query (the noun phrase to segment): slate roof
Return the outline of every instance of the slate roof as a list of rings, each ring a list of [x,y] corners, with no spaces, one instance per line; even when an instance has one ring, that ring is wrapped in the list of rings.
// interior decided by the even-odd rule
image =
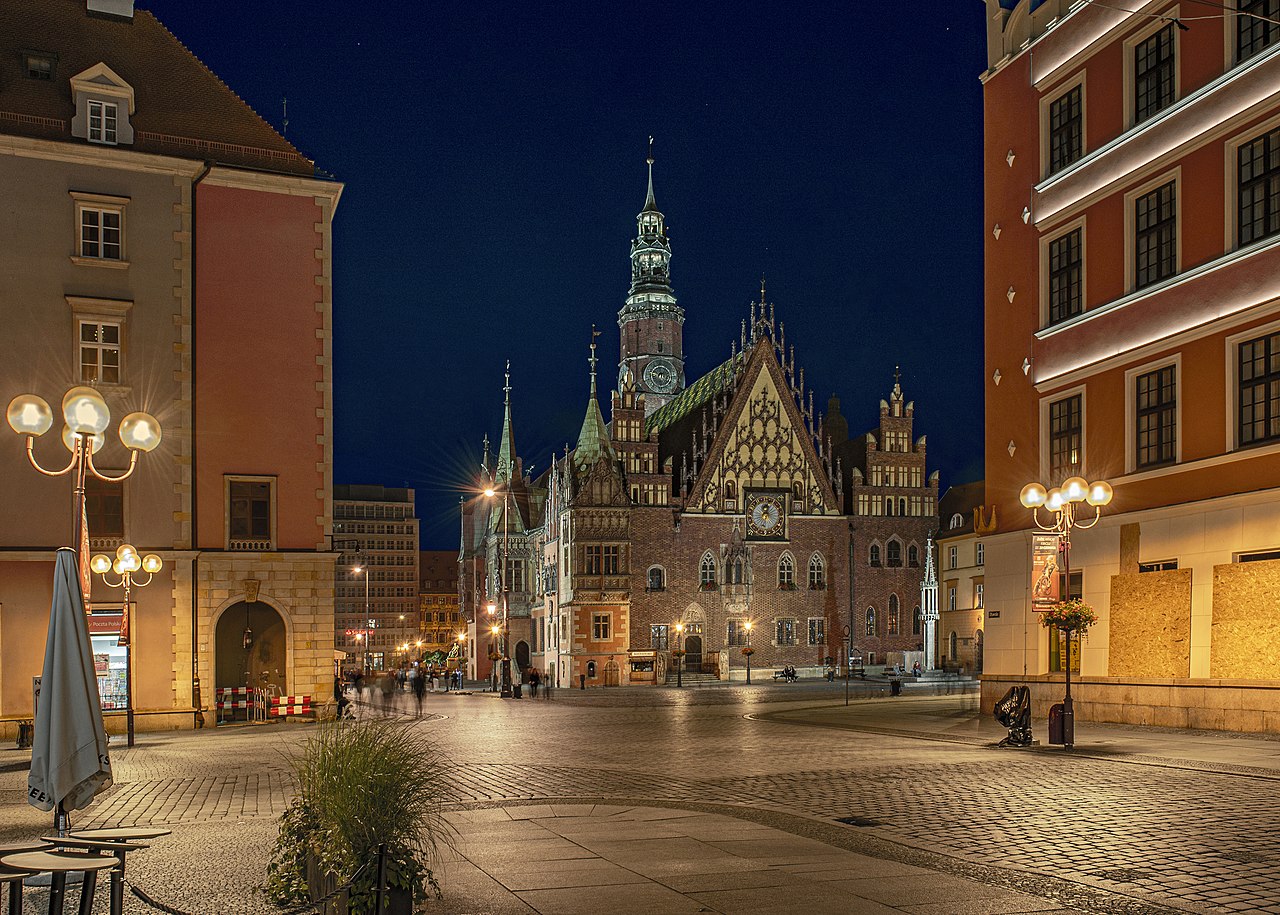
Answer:
[[[741,370],[744,360],[744,355],[740,353],[719,365],[687,387],[676,397],[647,417],[645,423],[645,435],[662,431],[678,422],[684,417],[708,402],[718,393],[728,387],[734,375],[735,361],[737,370]]]
[[[87,14],[84,0],[5,0],[0,5],[0,133],[87,144],[69,133],[75,111],[69,79],[102,61],[134,88],[136,111],[131,117],[136,142],[121,148],[303,176],[314,176],[315,166],[230,89],[148,11],[138,9],[130,20]],[[57,54],[52,80],[29,79],[24,72],[24,50]]]

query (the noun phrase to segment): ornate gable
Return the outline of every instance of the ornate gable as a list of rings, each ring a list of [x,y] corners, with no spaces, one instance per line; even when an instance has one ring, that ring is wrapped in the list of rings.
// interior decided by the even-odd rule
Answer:
[[[685,511],[709,513],[742,513],[744,490],[755,488],[784,489],[789,491],[797,514],[839,514],[838,500],[776,357],[774,344],[765,336],[755,344],[733,398],[692,487]]]

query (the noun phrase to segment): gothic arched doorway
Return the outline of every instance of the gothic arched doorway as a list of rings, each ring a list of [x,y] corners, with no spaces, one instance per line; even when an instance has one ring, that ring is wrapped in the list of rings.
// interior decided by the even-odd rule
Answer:
[[[690,672],[700,672],[702,668],[703,643],[701,635],[687,635],[684,641],[686,654],[685,659],[685,669]]]
[[[515,661],[517,669],[516,675],[521,683],[525,682],[528,671],[530,667],[530,647],[528,642],[522,640],[517,642],[515,649]]]
[[[241,601],[226,609],[218,619],[215,638],[215,687],[249,687],[255,688],[278,687],[281,695],[288,695],[287,636],[284,620],[274,607],[262,601],[250,603]]]

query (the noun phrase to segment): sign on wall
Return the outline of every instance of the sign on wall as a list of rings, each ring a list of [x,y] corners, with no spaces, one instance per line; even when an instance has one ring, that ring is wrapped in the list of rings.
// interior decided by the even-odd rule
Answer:
[[[1038,612],[1044,612],[1060,601],[1059,537],[1055,534],[1038,534],[1032,534],[1032,608]]]

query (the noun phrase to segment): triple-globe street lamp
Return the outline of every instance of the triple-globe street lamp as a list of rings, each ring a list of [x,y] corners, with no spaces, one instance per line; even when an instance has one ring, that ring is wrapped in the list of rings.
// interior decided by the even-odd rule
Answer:
[[[1062,573],[1068,597],[1070,597],[1070,536],[1074,529],[1090,529],[1100,521],[1101,509],[1113,500],[1113,487],[1103,479],[1090,484],[1082,477],[1076,476],[1065,480],[1061,486],[1047,490],[1042,484],[1033,481],[1022,488],[1019,498],[1022,505],[1033,511],[1033,521],[1038,529],[1057,536],[1062,557]],[[1074,717],[1071,690],[1071,656],[1072,630],[1066,629],[1066,655],[1064,659],[1065,687],[1062,722],[1064,748],[1071,749],[1074,745]],[[1094,510],[1093,519],[1086,521],[1077,520],[1076,512],[1083,502]],[[1051,515],[1050,523],[1042,522],[1037,512],[1044,507]]]
[[[135,744],[134,693],[133,680],[131,592],[134,587],[144,587],[150,584],[163,564],[161,557],[153,553],[140,557],[133,545],[125,543],[118,548],[114,559],[105,554],[97,554],[91,558],[90,567],[93,572],[99,575],[107,587],[124,589],[123,609],[120,634],[120,645],[126,648],[126,679],[125,686],[127,733],[127,745],[132,748]],[[140,570],[146,573],[145,581],[135,577]],[[112,572],[118,577],[114,582],[108,577]]]

